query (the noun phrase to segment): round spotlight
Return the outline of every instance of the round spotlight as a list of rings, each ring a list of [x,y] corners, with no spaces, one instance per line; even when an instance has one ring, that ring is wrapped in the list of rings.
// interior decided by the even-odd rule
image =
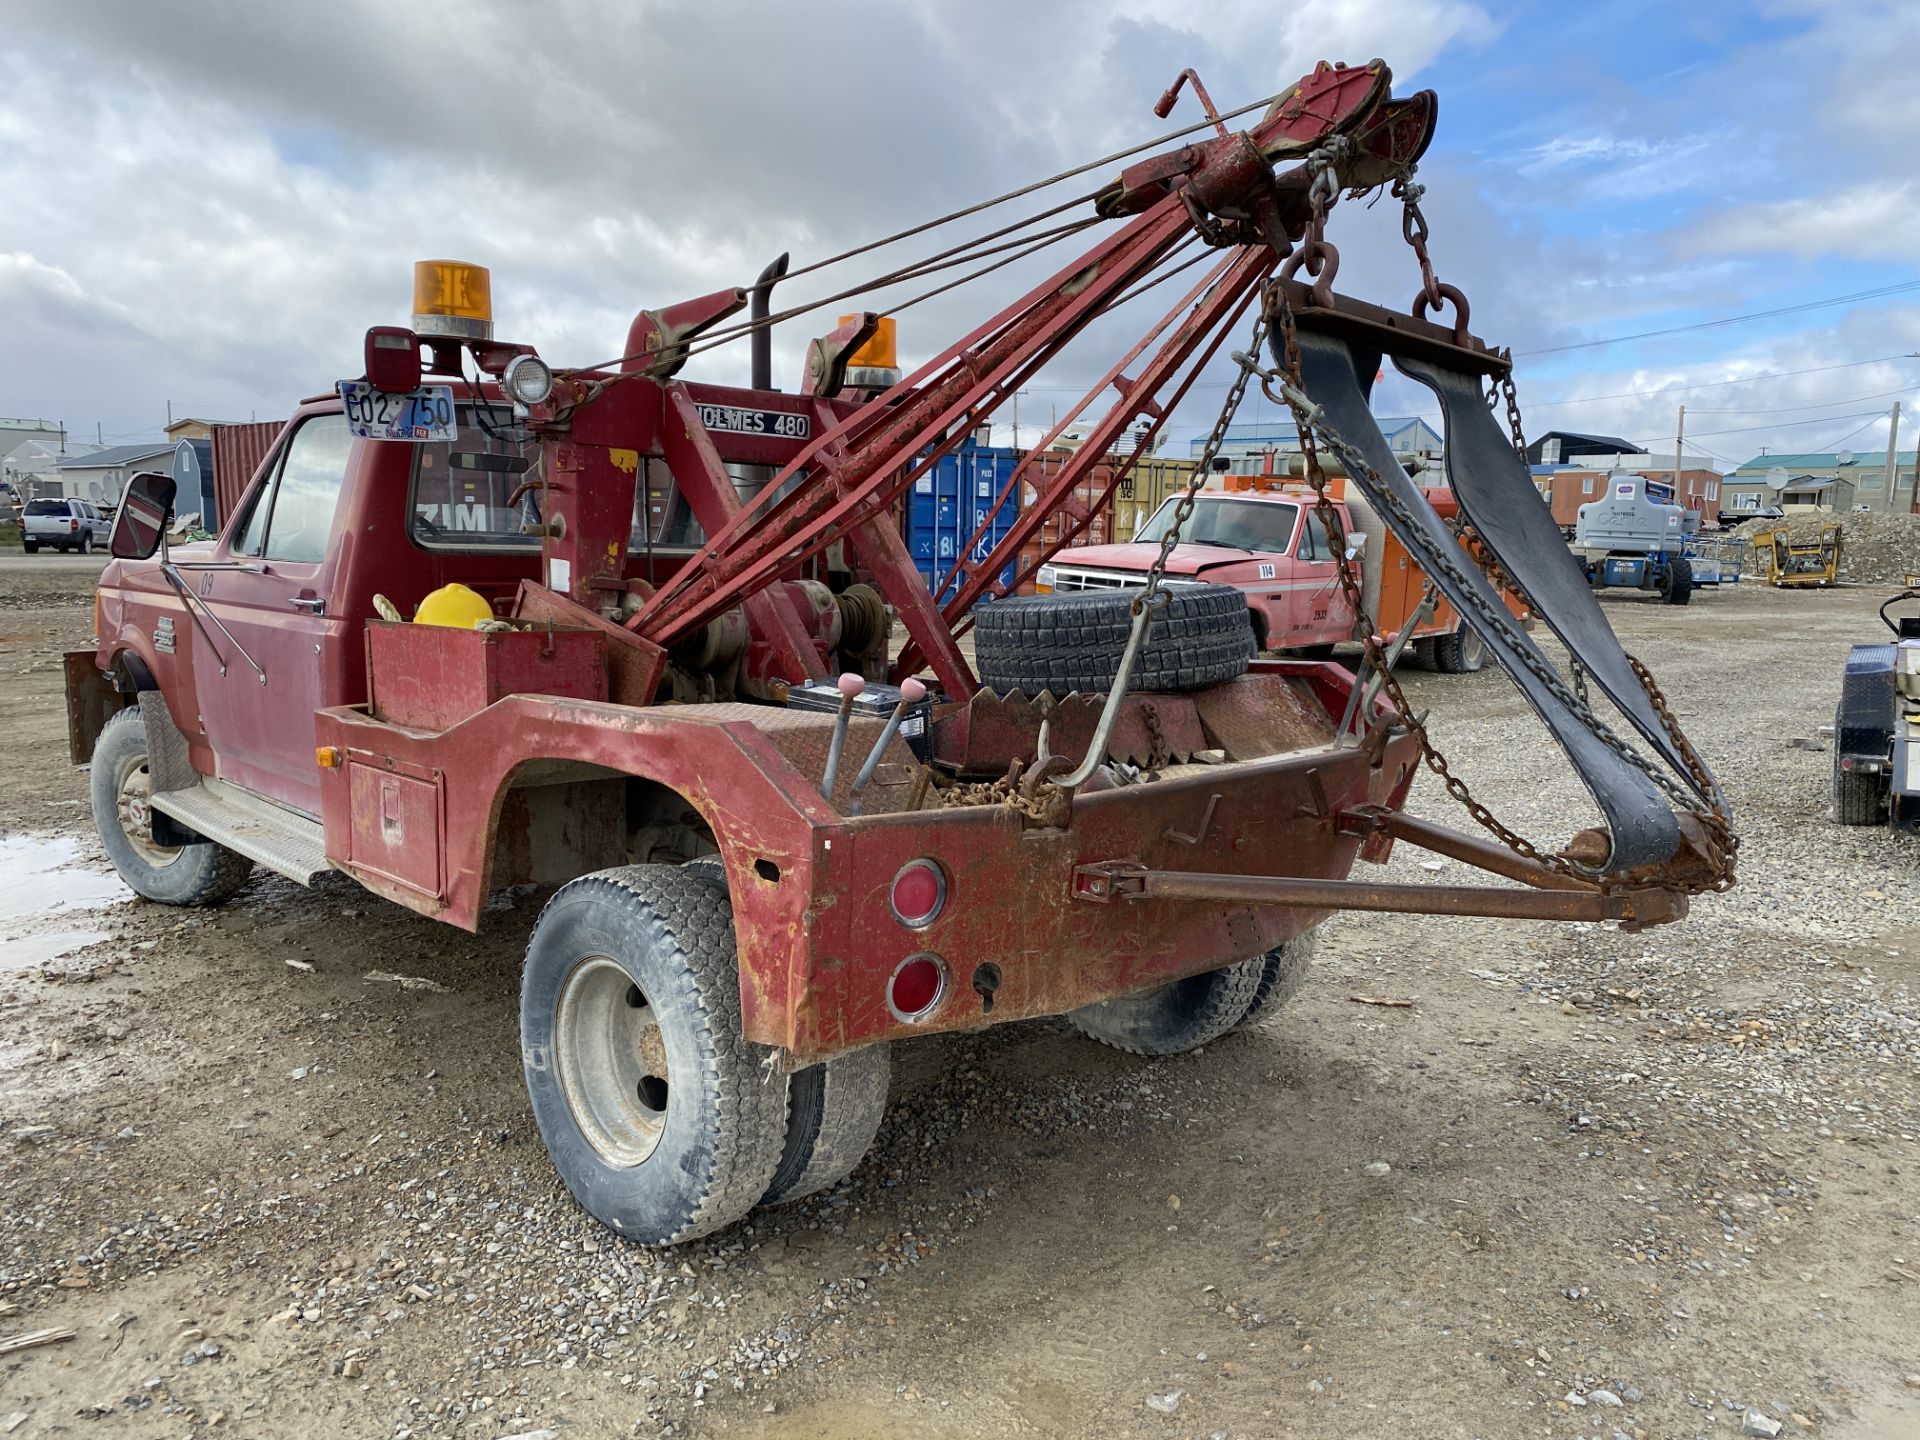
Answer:
[[[554,388],[554,376],[550,367],[535,354],[522,354],[514,357],[507,364],[502,375],[502,386],[509,397],[522,405],[530,406],[542,404],[551,396]]]
[[[944,998],[947,987],[947,969],[938,956],[923,953],[911,956],[901,962],[888,982],[887,1001],[891,1013],[902,1022],[913,1023],[922,1020],[934,1011]]]

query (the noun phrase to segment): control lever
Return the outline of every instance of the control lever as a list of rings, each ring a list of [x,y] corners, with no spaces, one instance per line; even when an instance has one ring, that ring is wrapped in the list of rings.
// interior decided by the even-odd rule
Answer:
[[[823,796],[830,804],[841,761],[854,703],[865,687],[866,682],[861,675],[843,672],[836,684],[841,697],[821,789]]]
[[[850,814],[858,816],[861,812],[860,794],[870,780],[882,756],[898,732],[907,711],[925,697],[927,690],[924,682],[910,678],[903,681],[900,688],[900,699],[889,716],[879,737],[852,785],[850,793]],[[847,678],[858,679],[850,676],[842,678],[841,687],[844,695]],[[850,705],[851,701],[844,701],[843,706]]]

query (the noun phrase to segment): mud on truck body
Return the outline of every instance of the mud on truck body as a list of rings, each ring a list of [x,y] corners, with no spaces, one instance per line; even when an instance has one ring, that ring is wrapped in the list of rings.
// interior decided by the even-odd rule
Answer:
[[[646,1244],[682,1241],[843,1179],[879,1125],[893,1040],[1058,1014],[1101,1041],[1147,1055],[1192,1048],[1269,1012],[1298,988],[1315,924],[1339,908],[1663,923],[1732,878],[1732,836],[1715,786],[1593,604],[1533,487],[1484,400],[1510,364],[1468,333],[1465,297],[1433,277],[1411,174],[1435,123],[1432,92],[1395,99],[1377,63],[1320,69],[1269,102],[1207,117],[1087,195],[883,278],[912,278],[1100,228],[1093,246],[907,376],[874,343],[884,319],[864,310],[810,344],[799,390],[774,389],[764,361],[776,264],[754,285],[639,314],[616,361],[555,371],[527,345],[492,339],[484,271],[444,261],[418,268],[414,324],[368,331],[364,376],[302,404],[217,541],[167,548],[171,483],[155,475],[130,486],[98,597],[98,646],[67,657],[72,743],[107,851],[137,893],[169,904],[217,904],[258,864],[306,884],[333,869],[400,905],[473,930],[492,891],[521,882],[558,885],[531,934],[522,980],[522,1055],[533,1111],[562,1179],[591,1214]],[[1150,569],[1141,588],[1079,596],[1013,596],[1045,554],[1020,551],[1124,436],[1146,449],[1229,331],[1252,323],[1207,459],[1251,383],[1290,407],[1529,698],[1589,785],[1602,821],[1554,854],[1477,812],[1489,836],[1467,835],[1403,813],[1418,769],[1444,765],[1392,680],[1349,572],[1363,666],[1255,660],[1243,596]],[[1013,473],[1037,492],[1009,532],[928,592],[890,519],[894,500],[1100,315],[1178,275],[1185,292],[1058,425],[1097,413],[1085,446],[1050,475]],[[1449,482],[1481,556],[1561,637],[1628,724],[1610,729],[1513,621],[1494,584],[1398,469],[1365,398],[1383,355],[1436,392],[1449,418]],[[1325,220],[1337,199],[1393,185],[1424,279],[1411,315],[1335,295]],[[1506,882],[1464,887],[1362,883],[1348,877],[1355,860],[1384,861],[1397,840],[1438,850]],[[680,378],[698,352],[752,335],[756,384],[734,389]],[[471,629],[426,623],[450,585],[481,598]]]

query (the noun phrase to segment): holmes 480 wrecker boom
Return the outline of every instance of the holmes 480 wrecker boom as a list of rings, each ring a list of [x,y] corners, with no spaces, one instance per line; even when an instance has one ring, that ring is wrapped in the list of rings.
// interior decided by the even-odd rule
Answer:
[[[1144,1054],[1188,1049],[1273,1010],[1300,981],[1316,923],[1339,908],[1661,924],[1733,878],[1726,807],[1646,676],[1611,634],[1518,457],[1508,358],[1470,336],[1466,299],[1433,275],[1412,172],[1433,131],[1435,97],[1394,98],[1378,64],[1321,68],[1272,101],[1219,117],[1190,71],[1160,100],[1164,117],[1187,79],[1209,118],[1086,195],[879,277],[896,285],[982,261],[967,279],[1099,226],[1105,237],[904,379],[871,343],[891,322],[862,312],[810,345],[802,391],[723,388],[678,378],[697,352],[750,334],[763,356],[772,283],[731,290],[639,316],[618,361],[555,373],[528,347],[491,338],[484,272],[445,261],[419,267],[414,326],[369,331],[366,376],[302,405],[216,542],[167,549],[171,483],[143,476],[129,490],[100,590],[98,649],[69,657],[70,712],[104,844],[134,890],[170,904],[217,903],[259,863],[305,883],[334,868],[403,906],[473,929],[492,890],[519,882],[559,884],[530,937],[522,990],[523,1059],[534,1112],[561,1175],[584,1206],[625,1236],[673,1243],[840,1180],[859,1159],[881,1118],[891,1040],[1061,1013],[1094,1038]],[[1006,592],[1050,552],[1024,548],[1118,446],[1139,455],[1242,321],[1253,331],[1205,459],[1252,383],[1293,409],[1312,452],[1326,450],[1526,695],[1591,790],[1603,823],[1549,854],[1502,827],[1445,768],[1368,634],[1360,675],[1328,663],[1256,660],[1239,593],[1165,577],[1175,526],[1142,590],[1017,598]],[[892,503],[1095,320],[1189,270],[1189,288],[1057,427],[1103,404],[1077,453],[1050,473],[1023,466],[1009,484],[1037,494],[997,546],[983,534],[930,595],[889,519]],[[1410,315],[1336,296],[1325,220],[1339,197],[1390,185],[1423,277]],[[1384,357],[1434,392],[1446,416],[1448,479],[1470,534],[1443,524],[1399,467],[1368,411],[1367,389]],[[1384,861],[1398,839],[1456,858],[1508,883],[1463,888],[1353,882],[1354,860]],[[1402,813],[1424,762],[1492,837],[1459,833]],[[1569,679],[1548,662],[1500,598],[1504,587],[1555,630],[1577,663]],[[1336,552],[1347,547],[1324,491],[1312,518]],[[483,618],[469,629],[430,624],[463,597]],[[1505,392],[1513,436],[1489,415],[1488,394]],[[1627,723],[1601,720],[1588,681]]]

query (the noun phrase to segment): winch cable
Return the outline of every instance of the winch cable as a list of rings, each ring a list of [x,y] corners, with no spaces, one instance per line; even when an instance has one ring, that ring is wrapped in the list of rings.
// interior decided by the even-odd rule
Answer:
[[[918,279],[991,255],[1013,250],[1001,259],[910,298],[887,306],[880,314],[897,315],[927,300],[1029,257],[1102,222],[1101,217],[1090,217],[1040,233],[1039,237],[1028,237],[916,270],[885,277],[879,282],[823,298],[789,313],[799,314],[911,279]],[[686,350],[687,356],[692,357],[734,342],[755,325],[750,324],[739,331],[703,336]]]
[[[1216,128],[1216,118],[1210,118],[1147,140],[975,204],[788,271],[786,282],[886,247],[1046,189],[1074,177],[1100,169],[1199,132]],[[930,273],[934,262],[957,255],[956,264],[973,257],[960,252],[973,251],[987,242],[1094,200],[1107,186],[1102,186],[1014,223],[894,272],[894,276]],[[734,338],[891,283],[886,275],[876,280],[841,292],[833,296],[709,334],[703,339]],[[1218,121],[1228,121],[1276,104],[1290,92],[1283,91],[1218,115]],[[648,357],[645,351],[582,367],[569,367],[568,373],[603,370]],[[1094,217],[1094,224],[1107,217]]]

